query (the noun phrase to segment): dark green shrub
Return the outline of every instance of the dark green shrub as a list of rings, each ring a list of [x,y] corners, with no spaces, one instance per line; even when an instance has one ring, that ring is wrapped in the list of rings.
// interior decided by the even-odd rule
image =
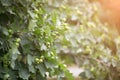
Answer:
[[[57,22],[58,21],[65,23],[64,22],[60,20],[59,14],[58,14],[57,10],[52,9],[49,11],[50,8],[45,0],[0,0],[0,79],[3,80],[46,80],[48,74],[49,77],[57,75],[58,79],[60,79],[66,75],[67,76],[71,76],[71,75],[63,64],[58,61],[58,57],[57,57],[54,45],[54,41],[57,39],[57,35],[62,34],[60,31],[62,28],[64,33],[64,28],[60,27],[63,25],[61,24],[60,23],[59,28]],[[73,78],[72,77],[68,77],[69,80]]]

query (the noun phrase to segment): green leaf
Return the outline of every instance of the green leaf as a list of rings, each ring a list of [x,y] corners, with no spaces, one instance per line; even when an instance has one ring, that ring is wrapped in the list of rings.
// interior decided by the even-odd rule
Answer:
[[[12,70],[13,69],[15,68],[15,60],[12,60],[11,63]]]
[[[16,60],[18,56],[18,54],[14,53],[16,54],[12,54],[12,60]]]
[[[35,69],[33,65],[29,65],[29,71],[33,73],[35,73]]]
[[[36,24],[36,20],[31,20],[29,23],[29,31],[34,31],[34,30],[37,25]]]
[[[32,56],[28,54],[27,57],[27,59],[28,65],[32,65],[32,63],[34,60],[33,56]]]
[[[39,69],[40,72],[43,77],[45,77],[45,73],[47,72],[45,67],[42,63],[38,65],[37,64],[36,68]]]
[[[25,67],[21,67],[19,70],[19,77],[23,79],[27,79],[28,80],[28,78],[30,75],[28,71]]]
[[[37,80],[47,80],[45,76],[44,78],[41,74],[37,74],[36,79]]]
[[[8,80],[18,80],[16,75],[16,71],[14,71],[11,69],[9,69],[9,74],[10,76]]]
[[[45,65],[46,67],[51,69],[55,67],[55,64],[52,62],[45,61]]]
[[[34,18],[36,14],[35,14],[29,10],[28,11],[29,15],[30,13],[31,18]]]
[[[46,51],[47,50],[47,46],[44,44],[42,44],[41,49],[41,50],[45,50]]]
[[[8,30],[5,28],[2,29],[3,35],[4,33],[7,37],[9,35]]]

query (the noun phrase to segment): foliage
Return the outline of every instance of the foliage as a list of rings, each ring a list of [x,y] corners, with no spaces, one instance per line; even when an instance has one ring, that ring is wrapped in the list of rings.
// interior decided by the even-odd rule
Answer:
[[[3,80],[46,80],[47,76],[51,77],[53,76],[57,76],[57,79],[60,80],[66,76],[67,80],[73,80],[73,78],[69,72],[66,68],[66,65],[62,64],[59,60],[57,56],[56,51],[61,58],[61,60],[64,60],[66,64],[76,64],[83,68],[84,70],[80,75],[81,80],[119,80],[120,76],[119,67],[120,61],[119,63],[120,57],[119,52],[120,42],[120,38],[117,33],[118,32],[113,31],[108,28],[111,25],[101,23],[99,19],[99,11],[100,9],[97,3],[92,1],[96,0],[74,0],[76,1],[70,0],[46,0],[48,1],[42,0],[0,0],[0,79]]]
[[[65,29],[64,29],[63,25],[64,21],[61,21],[61,17],[59,15],[57,10],[50,8],[45,0],[0,0],[0,79],[5,80],[46,80],[47,76],[51,77],[52,76],[57,75],[58,79],[59,80],[63,77],[66,76],[71,76],[65,65],[59,62],[56,53],[54,45],[54,41],[56,40],[58,35],[63,33]],[[72,80],[72,77],[68,77],[69,80]],[[62,24],[57,24],[60,23]]]
[[[72,0],[68,0],[70,1],[66,2],[66,6],[62,5],[61,8],[61,15],[64,16],[66,23],[67,21],[67,26],[69,26],[68,31],[65,32],[64,35],[59,36],[59,38],[56,42],[57,51],[61,58],[61,60],[64,60],[68,65],[72,64],[76,64],[83,68],[84,70],[85,71],[81,73],[80,76],[82,79],[83,80],[119,80],[120,78],[120,74],[119,69],[120,71],[119,59],[120,61],[119,49],[120,39],[116,31],[110,30],[108,26],[110,26],[111,25],[101,23],[99,19],[99,13],[100,7],[99,9],[99,4],[95,2],[90,3],[88,0],[78,0],[74,1]]]

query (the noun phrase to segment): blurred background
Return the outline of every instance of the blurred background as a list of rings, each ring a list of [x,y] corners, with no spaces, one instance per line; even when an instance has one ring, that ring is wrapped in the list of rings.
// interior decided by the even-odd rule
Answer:
[[[58,54],[62,62],[66,64],[68,68],[74,75],[74,76],[78,78],[78,80],[119,80],[120,78],[120,52],[119,47],[120,49],[120,41],[119,32],[120,28],[119,23],[120,18],[119,14],[120,10],[119,6],[120,2],[119,0],[114,1],[112,0],[49,0],[48,3],[51,8],[59,9],[61,18],[65,22],[64,26],[67,30],[63,35],[59,35],[58,39],[56,41],[57,54]],[[60,24],[59,22],[58,20],[58,24]]]

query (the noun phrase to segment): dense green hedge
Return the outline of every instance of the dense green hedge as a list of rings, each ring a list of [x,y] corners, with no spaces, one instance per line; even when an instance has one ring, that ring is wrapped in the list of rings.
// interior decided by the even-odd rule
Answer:
[[[57,10],[54,10],[48,6],[47,1],[43,0],[0,0],[0,79],[3,80],[46,80],[47,76],[49,76],[49,77],[57,75],[58,80],[62,78],[62,77],[69,76],[68,79],[71,80],[72,78],[70,73],[66,70],[66,66],[59,62],[56,53],[54,45],[54,42],[59,34],[62,34],[65,29],[62,27],[64,22],[61,19],[59,15]],[[58,21],[62,23],[58,25]]]

